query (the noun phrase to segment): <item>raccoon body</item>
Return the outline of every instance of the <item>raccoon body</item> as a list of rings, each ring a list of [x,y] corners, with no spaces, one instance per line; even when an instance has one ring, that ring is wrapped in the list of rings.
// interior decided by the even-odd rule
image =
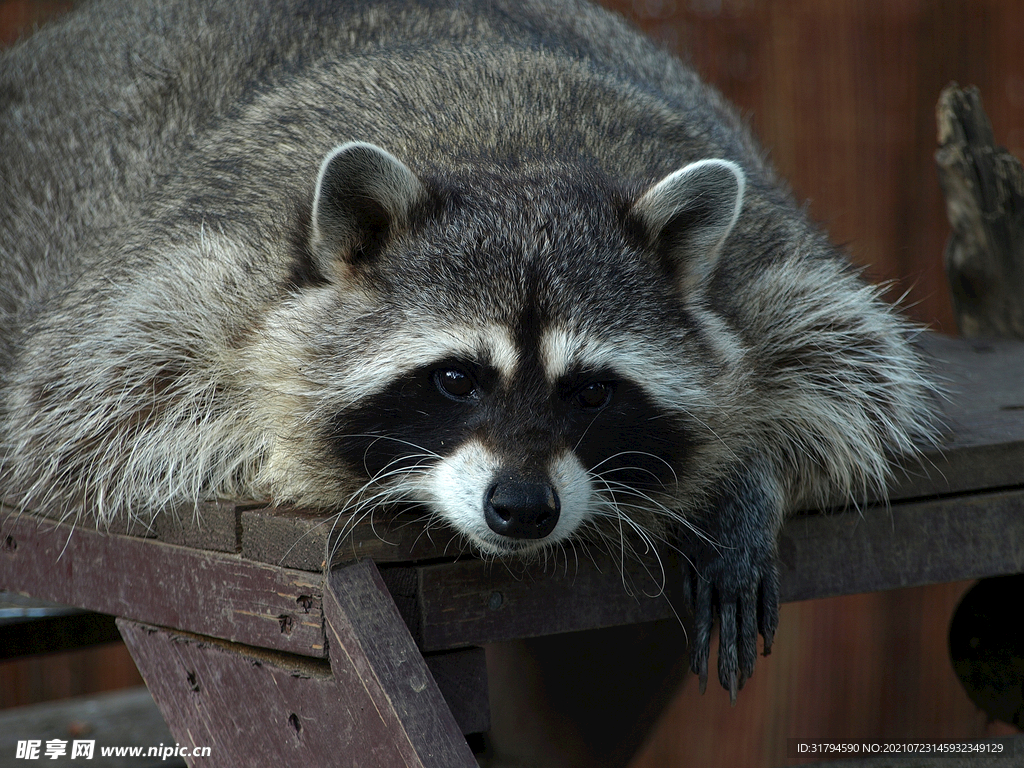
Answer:
[[[909,326],[880,301],[794,203],[731,108],[687,68],[604,11],[578,3],[169,2],[92,3],[6,52],[0,60],[0,246],[3,481],[27,505],[98,516],[145,515],[219,496],[327,506],[357,517],[391,503],[415,503],[488,555],[533,555],[588,540],[620,548],[630,539],[681,547],[693,565],[694,667],[704,675],[713,614],[721,614],[720,678],[732,691],[752,671],[758,630],[769,647],[777,613],[775,541],[783,516],[797,506],[846,498],[884,487],[890,459],[932,432],[929,389]]]

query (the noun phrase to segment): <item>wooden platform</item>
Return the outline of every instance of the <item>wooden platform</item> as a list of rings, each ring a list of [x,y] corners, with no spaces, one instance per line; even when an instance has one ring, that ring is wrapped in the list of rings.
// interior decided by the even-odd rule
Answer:
[[[119,616],[120,630],[178,741],[214,749],[203,765],[249,764],[476,765],[462,735],[489,728],[484,643],[670,618],[684,611],[675,584],[680,565],[666,554],[661,561],[624,562],[614,553],[581,555],[537,566],[483,561],[461,551],[448,533],[426,528],[412,513],[364,521],[341,539],[342,522],[322,513],[216,502],[205,506],[199,520],[164,517],[142,535],[114,534],[7,511],[0,528],[0,589]],[[788,601],[1024,572],[1024,343],[951,340],[930,335],[922,341],[948,386],[948,439],[920,463],[911,463],[891,490],[891,504],[796,516],[787,523],[781,541],[783,599]]]

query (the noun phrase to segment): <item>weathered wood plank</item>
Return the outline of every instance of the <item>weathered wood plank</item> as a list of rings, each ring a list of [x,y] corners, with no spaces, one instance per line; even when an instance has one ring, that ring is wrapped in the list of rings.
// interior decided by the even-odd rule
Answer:
[[[202,549],[234,553],[240,552],[240,528],[239,517],[245,506],[231,502],[219,500],[201,503],[195,510],[191,508],[166,512],[156,516],[153,522],[153,531],[156,538],[167,543]]]
[[[57,558],[70,532],[46,520],[42,525],[27,518],[6,521],[2,535],[7,543],[0,555],[0,587],[97,610],[305,655],[322,655],[319,575],[250,562],[234,556],[196,551],[152,541],[76,530],[63,557]],[[830,515],[801,515],[789,521],[781,538],[783,599],[797,600],[1024,571],[1024,489],[881,506]],[[673,608],[660,591],[660,574],[641,563],[626,562],[625,575],[613,559],[579,560],[544,569],[470,559],[387,569],[385,577],[406,620],[424,651],[436,651],[496,641],[673,617]],[[681,572],[679,563],[667,557],[664,570],[673,578]],[[159,589],[139,589],[144,584],[162,585]],[[667,594],[677,594],[670,580]]]
[[[948,432],[939,449],[928,451],[922,461],[905,462],[906,476],[897,476],[888,493],[892,500],[917,498],[1024,485],[1024,375],[1024,343],[1007,340],[973,340],[955,339],[934,334],[923,334],[920,346],[934,362],[934,373],[946,391],[948,399],[941,404]]]
[[[248,561],[234,555],[197,550],[142,538],[113,535],[25,515],[9,515],[0,522],[0,589],[110,614],[259,646],[312,656],[325,655],[321,600],[322,576]]]
[[[678,594],[676,582],[683,570],[672,556],[664,561],[665,577],[658,571],[649,571],[635,561],[620,564],[606,555],[594,553],[594,558],[558,564],[546,570],[514,564],[468,559],[464,561],[382,569],[382,575],[396,596],[396,601],[422,650],[428,651],[655,620],[675,616],[667,595]],[[669,586],[663,591],[662,578],[669,580]]]
[[[468,746],[371,562],[333,572],[325,601],[330,651],[329,662],[289,656],[119,619],[125,641],[177,741],[190,749],[209,747],[211,756],[200,761],[209,766],[272,765],[282,768],[326,765],[362,768],[477,766]]]
[[[782,599],[792,601],[983,577],[1024,571],[1024,489],[995,493],[871,507],[862,512],[800,515],[787,523],[780,541]],[[637,589],[629,596],[617,567],[599,568],[581,558],[578,566],[546,572],[513,570],[501,564],[474,560],[384,569],[383,574],[422,649],[432,650],[668,618],[684,610],[673,582],[665,589],[668,596],[656,594],[657,583],[634,564],[625,571]],[[665,562],[668,574],[680,573],[679,563]]]
[[[346,520],[335,514],[316,510],[264,507],[242,511],[240,516],[241,554],[252,559],[307,570],[322,570],[330,552],[332,567],[368,558],[378,562],[407,562],[456,556],[464,552],[452,530],[435,526],[427,531],[423,514],[408,511],[381,514],[352,526],[346,526]]]
[[[856,513],[798,516],[787,523],[779,543],[782,562],[781,587],[784,602],[874,591],[1024,572],[1024,489],[928,501],[867,508],[862,515]]]
[[[209,746],[210,754],[201,764],[213,766],[265,765],[286,766],[332,765],[364,768],[477,766],[469,748],[372,563],[367,562],[332,572],[324,598],[330,663],[268,651],[119,619],[123,637],[176,739],[190,750]]]
[[[359,765],[355,738],[346,738],[353,726],[339,723],[335,715],[338,695],[328,663],[296,657],[289,657],[140,623],[118,619],[119,629],[176,742],[190,750],[210,748],[210,755],[195,763],[212,766],[269,765]]]

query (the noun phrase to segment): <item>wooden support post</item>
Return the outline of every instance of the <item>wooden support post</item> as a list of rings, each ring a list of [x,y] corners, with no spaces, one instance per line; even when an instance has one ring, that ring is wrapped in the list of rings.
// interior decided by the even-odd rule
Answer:
[[[210,746],[210,756],[195,763],[205,765],[344,766],[476,767],[474,757],[373,564],[367,561],[332,573],[323,597],[329,663],[240,645],[123,620],[119,622],[124,639],[179,744],[189,750]]]

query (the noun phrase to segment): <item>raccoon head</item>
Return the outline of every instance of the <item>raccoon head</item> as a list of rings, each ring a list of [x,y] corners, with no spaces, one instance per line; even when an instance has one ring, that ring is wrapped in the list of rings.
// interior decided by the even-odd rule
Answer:
[[[311,431],[314,455],[281,471],[279,485],[304,484],[292,497],[340,505],[357,516],[384,502],[419,502],[487,554],[529,553],[589,531],[599,537],[607,520],[615,528],[652,529],[646,520],[673,516],[695,487],[691,457],[713,442],[717,371],[731,363],[699,298],[743,203],[744,175],[736,164],[723,160],[695,161],[651,186],[623,187],[590,167],[469,164],[462,169],[422,167],[419,175],[383,149],[363,142],[336,147],[322,163],[314,194],[307,256],[322,279],[300,302],[304,316],[301,427]]]

